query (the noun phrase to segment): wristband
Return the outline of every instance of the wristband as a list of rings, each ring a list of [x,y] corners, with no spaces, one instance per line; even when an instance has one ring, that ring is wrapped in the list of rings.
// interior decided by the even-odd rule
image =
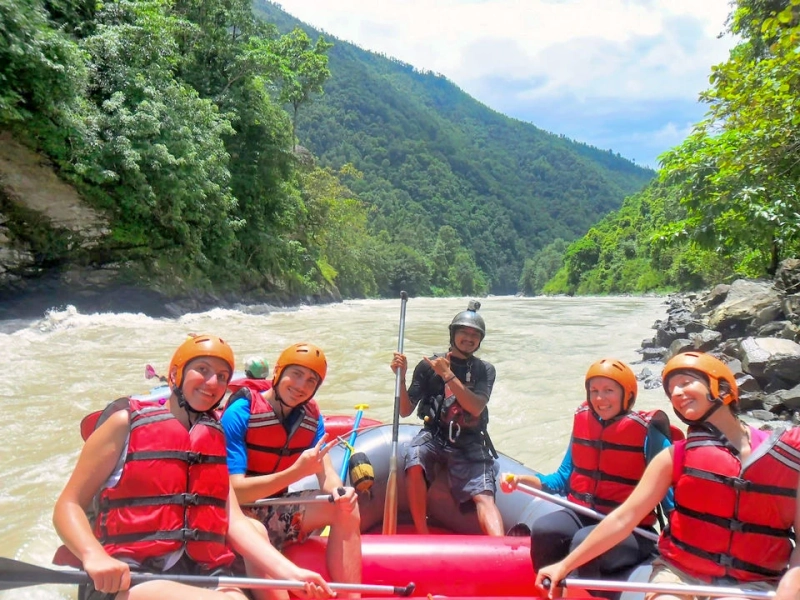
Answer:
[[[445,380],[444,381],[445,384],[447,384],[451,381],[456,378],[455,374],[454,373],[451,377]]]

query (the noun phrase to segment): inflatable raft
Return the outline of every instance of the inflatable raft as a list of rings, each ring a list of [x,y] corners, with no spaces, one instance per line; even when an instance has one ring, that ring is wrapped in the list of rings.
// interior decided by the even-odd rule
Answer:
[[[412,581],[416,584],[414,596],[480,597],[537,597],[534,572],[531,564],[529,536],[496,538],[482,535],[473,504],[458,505],[449,493],[446,475],[437,477],[428,492],[429,525],[438,533],[422,536],[414,534],[406,496],[402,459],[408,445],[419,430],[419,426],[400,424],[398,440],[398,535],[382,536],[381,532],[392,443],[390,425],[372,425],[360,433],[354,445],[355,451],[365,453],[374,470],[375,481],[369,493],[359,495],[359,506],[362,522],[362,566],[364,582],[389,585],[403,585]],[[497,500],[505,529],[509,530],[520,524],[531,525],[536,518],[558,509],[555,504],[520,493],[498,493]],[[325,566],[326,537],[312,536],[306,543],[287,547],[286,555],[299,565],[328,575]],[[511,457],[501,454],[499,460],[500,472],[536,473]],[[345,451],[343,447],[336,447],[329,452],[335,468],[340,469]],[[315,489],[318,485],[315,477],[309,477],[292,486],[292,490]],[[346,431],[347,418],[334,417],[330,433],[337,435],[340,427]]]
[[[369,492],[359,494],[359,506],[362,522],[362,580],[368,584],[404,586],[411,582],[415,583],[413,596],[492,600],[502,598],[539,598],[530,557],[530,535],[491,537],[482,534],[473,504],[458,505],[449,493],[446,474],[437,477],[428,491],[429,526],[434,533],[424,536],[415,534],[408,507],[402,463],[406,448],[421,427],[408,424],[399,425],[397,487],[398,535],[385,536],[381,534],[392,443],[392,427],[364,417],[354,446],[355,451],[366,455],[374,471],[374,483]],[[553,503],[521,493],[504,494],[498,490],[496,500],[506,531],[530,528],[535,520],[558,509]],[[301,566],[319,572],[329,580],[325,558],[327,536],[313,535],[305,543],[288,546],[285,552],[288,558]],[[326,429],[330,436],[347,439],[353,427],[354,416],[325,416]],[[499,454],[499,473],[537,474],[534,470],[509,456]],[[162,385],[134,398],[146,400],[164,400],[169,394],[169,389]],[[340,471],[345,454],[345,444],[332,448],[329,454],[336,470]],[[318,481],[313,475],[290,487],[292,491],[317,489]],[[645,581],[650,567],[642,567],[631,573],[629,581]],[[587,597],[587,591],[572,588],[570,597]],[[621,600],[640,600],[644,595],[628,593]]]

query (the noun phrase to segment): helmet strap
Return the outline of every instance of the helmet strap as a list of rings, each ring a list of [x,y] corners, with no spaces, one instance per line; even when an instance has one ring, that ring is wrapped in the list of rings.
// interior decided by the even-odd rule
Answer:
[[[173,386],[172,391],[175,395],[178,401],[178,406],[186,412],[190,428],[199,420],[199,416],[205,414],[213,417],[213,413],[218,407],[221,404],[222,398],[206,411],[199,411],[193,408],[186,398],[181,388],[177,386]],[[193,420],[193,415],[197,417]]]
[[[699,426],[704,424],[708,418],[723,406],[723,403],[720,398],[712,398],[712,406],[699,418],[694,420],[685,418],[678,410],[673,407],[673,411],[680,420],[687,425],[692,426]]]

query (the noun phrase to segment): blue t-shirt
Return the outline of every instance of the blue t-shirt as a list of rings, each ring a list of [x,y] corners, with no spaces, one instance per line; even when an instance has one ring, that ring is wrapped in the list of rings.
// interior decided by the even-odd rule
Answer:
[[[546,475],[538,475],[544,491],[562,495],[566,495],[569,490],[569,482],[574,466],[571,453],[572,441],[572,436],[565,455],[556,472]],[[658,429],[651,427],[645,439],[644,452],[647,465],[658,453],[672,445],[671,441]],[[667,514],[674,509],[674,493],[671,486],[661,503],[662,508]]]
[[[221,423],[225,433],[228,471],[232,475],[246,474],[247,469],[247,452],[245,437],[251,412],[249,399],[240,397],[227,407],[222,414]],[[324,417],[320,415],[313,445],[317,444],[325,434]],[[302,418],[302,411],[292,411],[288,417],[289,427],[297,419]]]

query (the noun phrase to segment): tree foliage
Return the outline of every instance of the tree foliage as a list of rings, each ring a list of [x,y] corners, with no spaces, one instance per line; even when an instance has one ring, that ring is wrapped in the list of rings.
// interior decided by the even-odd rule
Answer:
[[[663,155],[659,182],[626,199],[619,211],[606,217],[567,249],[561,270],[543,289],[560,293],[613,293],[673,289],[694,289],[737,276],[763,277],[773,274],[779,261],[800,252],[800,200],[798,194],[800,163],[800,0],[737,0],[728,20],[729,30],[741,39],[726,62],[712,68],[711,88],[700,96],[710,111],[682,144]]]

